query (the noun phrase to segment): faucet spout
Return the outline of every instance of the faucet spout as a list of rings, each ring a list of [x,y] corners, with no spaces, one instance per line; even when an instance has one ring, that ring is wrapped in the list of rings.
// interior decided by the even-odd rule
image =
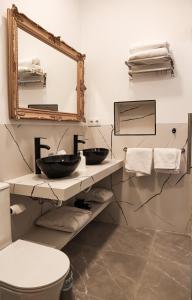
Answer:
[[[80,143],[85,144],[85,141],[84,140],[80,140],[78,139],[78,135],[74,135],[73,140],[73,146],[74,152],[73,150],[75,156],[76,155],[78,154],[78,144]]]
[[[83,140],[78,140],[78,144],[79,143],[85,144],[85,141]]]
[[[40,144],[40,148],[43,148],[49,150],[51,149],[50,146],[44,144]]]

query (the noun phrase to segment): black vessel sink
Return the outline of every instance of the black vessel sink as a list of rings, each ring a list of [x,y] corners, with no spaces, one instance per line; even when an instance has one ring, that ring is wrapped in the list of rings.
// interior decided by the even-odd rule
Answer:
[[[41,170],[47,177],[51,179],[56,178],[60,178],[68,176],[73,172],[74,172],[77,167],[79,164],[81,159],[80,155],[54,155],[56,156],[52,156],[41,158],[36,161],[38,166]]]
[[[109,152],[109,150],[105,148],[91,148],[89,149],[84,149],[83,152],[84,157],[85,155],[86,161],[86,165],[91,165],[100,164],[107,156]]]

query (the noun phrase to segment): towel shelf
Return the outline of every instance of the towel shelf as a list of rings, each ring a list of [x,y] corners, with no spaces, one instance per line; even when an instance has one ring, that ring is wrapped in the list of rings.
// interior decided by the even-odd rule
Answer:
[[[170,67],[164,67],[160,68],[149,69],[141,70],[134,70],[136,71],[131,70],[129,71],[129,75],[131,76],[135,74],[147,73],[156,72],[170,71],[173,75],[174,72],[173,71],[174,69]]]
[[[31,73],[31,77],[30,77],[26,79],[27,78],[20,79],[18,80],[18,84],[21,86],[28,84],[42,84],[43,87],[47,86],[46,85],[46,81],[47,75],[45,72],[43,75],[35,74],[36,75],[32,74]]]
[[[128,73],[130,77],[130,79],[133,79],[133,75],[148,73],[161,72],[171,72],[172,77],[174,74],[174,63],[172,57],[169,55],[167,56],[152,57],[146,58],[138,59],[126,61],[125,63],[128,67],[129,68],[129,72]]]
[[[152,57],[139,59],[126,61],[125,64],[129,66],[129,67],[133,66],[144,65],[149,65],[165,63],[170,62],[173,67],[174,67],[174,63],[172,58],[169,54],[168,56],[164,56]]]
[[[114,198],[112,198],[107,201],[103,203],[93,203],[92,206],[92,210],[91,208],[92,213],[90,216],[89,220],[84,223],[80,229],[72,233],[59,231],[51,229],[45,228],[39,226],[35,226],[35,225],[31,228],[29,232],[27,232],[23,237],[22,235],[22,239],[33,242],[59,249],[61,249],[69,242],[86,226],[100,214],[108,205],[112,203],[113,199]]]

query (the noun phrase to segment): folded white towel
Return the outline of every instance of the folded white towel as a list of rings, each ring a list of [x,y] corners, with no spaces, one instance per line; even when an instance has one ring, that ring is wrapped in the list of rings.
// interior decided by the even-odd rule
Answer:
[[[126,156],[125,169],[127,171],[131,173],[136,173],[136,176],[140,176],[149,175],[151,174],[152,164],[153,155],[152,148],[128,148]]]
[[[169,49],[169,45],[167,41],[157,41],[157,42],[142,44],[137,43],[132,45],[131,46],[129,50],[131,54],[136,53],[136,52],[145,50],[161,48],[165,48]]]
[[[64,206],[62,207],[53,209],[42,216],[36,221],[36,225],[38,225],[44,227],[61,231],[72,232],[79,230],[89,219],[92,213],[91,211],[81,209],[74,207]]]
[[[181,161],[181,151],[180,149],[170,148],[154,148],[154,169],[158,172],[162,172],[167,171],[172,174],[171,170],[179,173]]]
[[[21,73],[31,73],[36,74],[34,73],[41,74],[43,73],[43,68],[42,70],[41,66],[33,64],[26,66],[19,65],[18,68],[18,72]]]
[[[32,64],[36,65],[40,65],[40,59],[36,57],[35,58],[31,58],[23,60],[20,60],[19,63],[20,66],[28,66]]]
[[[109,190],[102,188],[94,188],[90,190],[85,196],[85,200],[89,202],[90,201],[102,203],[109,201],[113,196],[113,192],[110,190]]]
[[[132,61],[134,60],[148,58],[164,56],[168,56],[169,54],[169,53],[168,49],[164,47],[165,48],[152,49],[140,51],[133,54],[129,56],[129,57],[128,61]]]

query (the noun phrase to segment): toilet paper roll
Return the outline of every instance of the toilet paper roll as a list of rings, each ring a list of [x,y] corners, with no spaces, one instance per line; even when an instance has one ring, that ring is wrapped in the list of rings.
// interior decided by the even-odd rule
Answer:
[[[26,207],[22,204],[14,204],[16,205],[12,205],[10,208],[11,215],[18,215],[22,213],[26,210]]]

